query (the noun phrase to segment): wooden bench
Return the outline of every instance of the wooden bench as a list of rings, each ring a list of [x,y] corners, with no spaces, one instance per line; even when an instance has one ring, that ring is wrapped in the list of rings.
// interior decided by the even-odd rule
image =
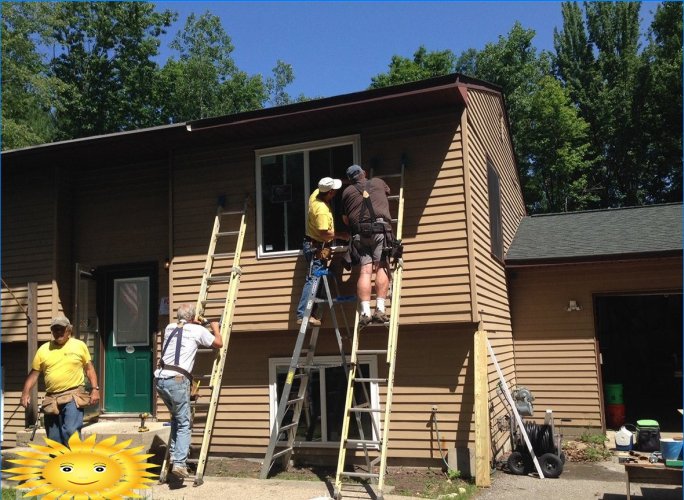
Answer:
[[[630,491],[630,482],[638,483],[661,484],[682,486],[682,482],[683,472],[681,468],[668,467],[663,464],[658,463],[654,464],[648,463],[625,463],[627,494],[627,500],[631,500]]]

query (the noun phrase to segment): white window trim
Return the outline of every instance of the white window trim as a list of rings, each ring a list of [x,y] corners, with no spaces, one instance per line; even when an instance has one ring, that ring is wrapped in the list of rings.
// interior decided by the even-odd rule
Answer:
[[[271,252],[265,252],[263,248],[262,203],[260,158],[264,156],[304,152],[336,146],[351,144],[353,149],[353,163],[360,164],[360,135],[356,134],[333,138],[260,149],[255,150],[256,208],[257,250],[257,259],[296,256],[301,252],[301,248],[294,250]],[[304,205],[307,206],[310,193],[307,189],[310,183],[309,172],[309,157],[305,154],[304,161]],[[302,225],[306,225],[306,220],[302,220]]]
[[[292,358],[269,358],[269,435],[273,427],[278,409],[276,372],[277,366],[289,367]],[[371,355],[362,355],[358,357],[358,364],[369,364],[369,378],[377,378],[377,356]],[[293,446],[304,447],[329,448],[338,448],[340,441],[315,442],[305,441],[294,441]],[[340,356],[315,356],[313,364],[318,365],[328,364],[332,367],[340,364]],[[380,408],[379,386],[377,382],[370,382],[370,391],[371,407]],[[380,437],[375,435],[375,428],[382,432],[378,413],[370,413],[370,417],[376,422],[373,427],[373,436],[367,439],[379,441]],[[326,410],[325,383],[322,383],[320,397],[321,405],[321,415],[326,415]],[[327,419],[321,418],[321,436],[327,436]],[[325,371],[320,370],[321,381],[325,382]],[[306,363],[306,356],[300,357],[300,362]],[[357,449],[362,449],[362,445],[357,445]],[[377,445],[368,448],[378,449]],[[347,356],[347,363],[351,358]]]
[[[117,337],[116,332],[118,331],[117,326],[118,310],[118,295],[114,292],[114,297],[113,326],[114,334],[112,340],[114,347],[131,346],[147,346],[150,344],[149,335],[149,331],[145,341],[139,342],[131,342],[120,344],[117,341]],[[133,278],[114,279],[114,290],[116,293],[116,285],[120,283],[134,282],[135,283],[144,282],[147,286],[147,293],[146,308],[144,311],[146,322],[149,326],[150,289],[150,281],[149,277],[137,277]]]

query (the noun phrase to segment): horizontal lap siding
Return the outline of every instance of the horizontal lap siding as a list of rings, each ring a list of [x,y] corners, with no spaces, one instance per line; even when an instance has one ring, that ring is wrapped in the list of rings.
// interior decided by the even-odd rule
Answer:
[[[2,360],[2,369],[3,413],[3,425],[2,448],[10,448],[16,445],[16,433],[25,428],[25,410],[20,404],[21,393],[26,375],[27,352],[26,343],[15,342],[3,345],[1,354]]]
[[[615,262],[522,268],[510,270],[509,274],[512,302],[517,381],[531,390],[535,397],[534,405],[541,410],[549,408],[560,418],[572,419],[571,427],[601,427],[601,409],[598,365],[595,338],[595,320],[593,308],[593,295],[607,293],[632,293],[658,291],[681,291],[682,258],[670,259],[653,259],[649,261]],[[570,313],[565,310],[569,299],[577,301],[583,309]]]
[[[370,171],[370,164],[378,163],[377,175],[398,170],[402,153],[408,158],[405,181],[404,241],[405,245],[401,316],[403,324],[470,320],[470,287],[467,263],[466,228],[464,210],[463,158],[457,109],[445,114],[407,119],[360,130],[362,159]],[[306,270],[302,256],[256,259],[255,159],[253,147],[177,153],[173,162],[173,254],[171,276],[173,308],[180,302],[196,300],[215,213],[217,195],[226,195],[228,209],[239,209],[246,193],[252,200],[247,216],[247,229],[241,261],[242,273],[234,324],[234,331],[258,331],[295,329],[295,312]],[[340,273],[341,293],[354,294],[356,275]],[[228,286],[213,285],[209,298],[224,298]],[[229,274],[231,262],[217,262],[214,274]],[[207,316],[218,316],[222,310],[219,305],[207,309]],[[220,251],[233,251],[235,241],[230,239]],[[222,229],[237,229],[237,219],[231,224],[223,224]],[[282,138],[284,147],[289,142]]]
[[[23,311],[27,306],[27,287],[29,282],[36,282],[38,286],[38,313],[37,324],[40,340],[48,340],[50,320],[60,307],[52,301],[57,295],[54,280],[55,210],[58,192],[54,189],[55,175],[52,168],[19,173],[3,169],[2,218],[2,278],[9,288],[2,286],[2,312],[1,323],[3,343],[25,341],[27,333],[26,317]],[[12,297],[11,292],[15,295],[17,300]]]
[[[516,373],[511,333],[511,317],[504,265],[491,256],[490,220],[487,178],[487,157],[491,161],[499,177],[504,255],[509,246],[519,223],[525,212],[510,136],[506,126],[502,130],[503,104],[501,95],[469,89],[468,94],[468,142],[469,176],[476,289],[476,298],[484,329],[488,331],[490,341],[504,376],[510,385],[515,383]],[[496,455],[506,444],[506,435],[497,431],[495,421],[506,415],[506,411],[495,390],[499,380],[492,361],[489,357],[489,398],[494,404],[494,411],[490,412],[492,435]]]
[[[401,329],[398,342],[397,363],[389,444],[389,458],[440,459],[435,427],[430,424],[432,405],[438,405],[438,424],[443,450],[456,446],[467,447],[474,438],[472,372],[470,357],[473,335],[472,328],[463,326],[457,328],[443,327],[438,333],[422,327],[405,326]],[[210,454],[264,456],[269,438],[269,388],[268,371],[270,358],[290,358],[296,338],[295,332],[237,332],[232,335],[222,383],[221,393]],[[316,354],[334,356],[339,354],[333,331],[325,328],[320,334]],[[369,349],[385,347],[387,337],[380,328],[368,331],[364,346]],[[169,415],[163,403],[158,399],[158,418],[165,421]],[[386,376],[384,358],[378,357],[378,376]],[[206,402],[209,398],[209,388],[202,388],[201,399]],[[204,420],[199,411],[195,424],[198,429]],[[381,387],[381,404],[384,408],[386,391]],[[199,444],[202,437],[193,437],[193,443]],[[350,352],[349,342],[345,341],[345,351]],[[337,448],[331,448],[328,453],[337,454]]]

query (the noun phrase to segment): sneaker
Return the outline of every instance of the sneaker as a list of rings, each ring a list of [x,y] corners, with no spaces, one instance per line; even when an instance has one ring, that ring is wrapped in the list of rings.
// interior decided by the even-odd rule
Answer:
[[[359,317],[359,325],[360,327],[364,327],[371,323],[372,319],[368,316],[364,314]]]
[[[376,310],[373,315],[372,318],[372,322],[375,323],[385,324],[385,323],[389,322],[390,319],[388,315],[384,312],[383,312]]]
[[[173,465],[171,472],[173,475],[181,479],[188,478],[190,475],[186,466],[180,465]]]

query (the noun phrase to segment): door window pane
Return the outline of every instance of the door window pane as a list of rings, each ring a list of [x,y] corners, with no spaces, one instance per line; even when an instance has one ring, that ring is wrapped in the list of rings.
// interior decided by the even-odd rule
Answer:
[[[113,346],[144,346],[149,345],[149,277],[140,278],[118,279],[114,280],[114,297]]]

